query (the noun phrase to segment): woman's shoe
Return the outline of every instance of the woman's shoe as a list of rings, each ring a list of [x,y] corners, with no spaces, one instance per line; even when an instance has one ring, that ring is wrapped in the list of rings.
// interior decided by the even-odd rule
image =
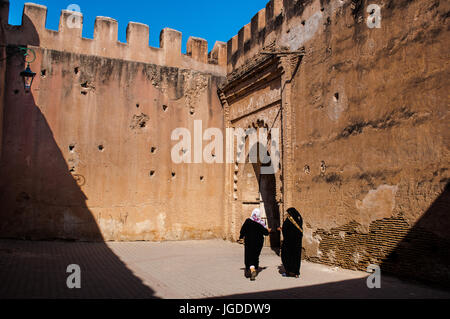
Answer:
[[[253,281],[257,280],[256,279],[257,274],[256,270],[252,270],[251,272],[251,276],[250,280]]]

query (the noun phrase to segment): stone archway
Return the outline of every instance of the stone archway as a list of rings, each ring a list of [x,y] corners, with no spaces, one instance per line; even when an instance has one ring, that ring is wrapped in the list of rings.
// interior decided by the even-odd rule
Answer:
[[[277,128],[280,132],[278,144],[280,162],[276,164],[275,173],[261,178],[254,172],[259,169],[253,165],[242,166],[236,162],[238,145],[234,142],[227,145],[227,154],[233,154],[234,162],[226,166],[226,197],[224,217],[225,236],[233,241],[239,238],[240,227],[245,219],[249,217],[253,209],[262,205],[265,212],[272,216],[268,220],[270,226],[280,224],[284,218],[284,211],[287,206],[292,205],[293,171],[293,147],[292,132],[295,121],[290,101],[291,95],[291,81],[301,62],[301,55],[275,54],[260,54],[227,76],[227,82],[218,90],[224,110],[225,124],[227,128],[241,129],[258,128],[262,124],[270,130]],[[274,235],[266,245],[278,246],[280,242],[279,235]]]
[[[272,167],[272,163],[270,149],[267,145],[257,142],[251,146],[247,135],[245,145],[245,163],[239,163],[238,157],[235,162],[238,163],[236,167],[234,180],[236,197],[241,206],[240,210],[242,211],[241,221],[249,217],[254,208],[259,208],[261,211],[261,216],[265,221],[267,226],[274,231],[266,239],[265,246],[270,247],[275,249],[280,247],[280,232],[276,231],[280,224],[280,204],[276,194],[280,194],[281,186],[281,181],[279,177],[277,182],[277,176],[282,176],[281,172],[277,174],[276,170]],[[255,159],[251,159],[252,153],[257,155]],[[263,153],[267,160],[259,158]],[[239,209],[239,203],[236,208]]]

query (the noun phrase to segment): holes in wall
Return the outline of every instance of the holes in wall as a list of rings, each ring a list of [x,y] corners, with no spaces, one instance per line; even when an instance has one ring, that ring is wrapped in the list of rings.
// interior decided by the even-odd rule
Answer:
[[[151,178],[152,177],[154,176],[156,172],[153,170],[151,170],[149,174]]]
[[[40,74],[42,78],[45,78],[46,76],[47,71],[44,69],[42,71],[41,69],[41,74]]]
[[[339,101],[340,96],[338,92],[334,94],[334,101],[337,102]]]
[[[148,121],[150,120],[149,116],[143,113],[139,114],[141,115],[134,115],[131,123],[130,128],[134,130],[146,128],[147,126]]]
[[[304,19],[301,23],[304,27],[306,23]]]
[[[325,161],[321,161],[320,169],[321,175],[324,175],[326,172],[327,167]]]
[[[140,108],[140,104],[138,102],[136,105],[136,108]]]
[[[162,105],[162,108],[165,113],[168,109],[168,106],[166,105]]]
[[[151,149],[151,153],[154,154],[156,153],[157,149],[156,147],[152,147]]]
[[[200,176],[200,181],[203,182],[204,180],[204,176]]]
[[[101,153],[102,152],[104,151],[104,147],[101,143],[98,147],[98,149]]]
[[[69,145],[69,152],[73,153],[75,149],[75,145],[74,144],[70,144],[72,145]]]
[[[174,172],[171,173],[172,179],[175,179],[176,177],[176,173]]]
[[[79,67],[75,67],[74,69],[74,73],[76,76],[79,72]]]
[[[88,81],[87,81],[80,84],[82,91],[81,89],[81,94],[86,95],[89,93],[87,92],[95,92],[95,85],[92,83]]]
[[[190,111],[190,115],[192,116],[195,115],[195,112],[192,108]]]
[[[309,165],[305,165],[304,170],[305,174],[309,175],[311,172],[310,166]]]
[[[20,91],[18,90],[14,90],[14,94],[17,95],[18,95]]]

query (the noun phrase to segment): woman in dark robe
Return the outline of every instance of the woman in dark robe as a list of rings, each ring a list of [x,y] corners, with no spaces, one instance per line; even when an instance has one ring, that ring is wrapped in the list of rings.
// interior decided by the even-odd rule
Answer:
[[[282,261],[287,277],[294,277],[298,278],[300,274],[301,254],[302,249],[303,225],[303,221],[301,216],[295,208],[291,208],[287,210],[288,215],[282,227],[283,241],[281,251],[281,255]]]
[[[260,217],[260,209],[255,209],[252,213],[251,218],[247,219],[243,225],[240,232],[240,240],[244,240],[245,248],[245,259],[246,277],[250,277],[252,282],[256,279],[257,271],[259,268],[259,257],[264,244],[264,236],[268,236],[270,231],[266,227],[265,223]]]

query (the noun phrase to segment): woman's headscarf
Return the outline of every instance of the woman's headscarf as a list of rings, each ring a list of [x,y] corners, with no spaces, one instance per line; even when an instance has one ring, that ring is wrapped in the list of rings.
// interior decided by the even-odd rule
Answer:
[[[289,208],[287,211],[287,212],[295,221],[300,227],[301,229],[303,226],[303,221],[301,216],[299,212],[294,208]]]
[[[254,209],[251,216],[251,220],[260,224],[264,227],[266,227],[266,225],[263,219],[261,219],[260,214],[260,210],[261,209],[257,208],[255,209]]]

